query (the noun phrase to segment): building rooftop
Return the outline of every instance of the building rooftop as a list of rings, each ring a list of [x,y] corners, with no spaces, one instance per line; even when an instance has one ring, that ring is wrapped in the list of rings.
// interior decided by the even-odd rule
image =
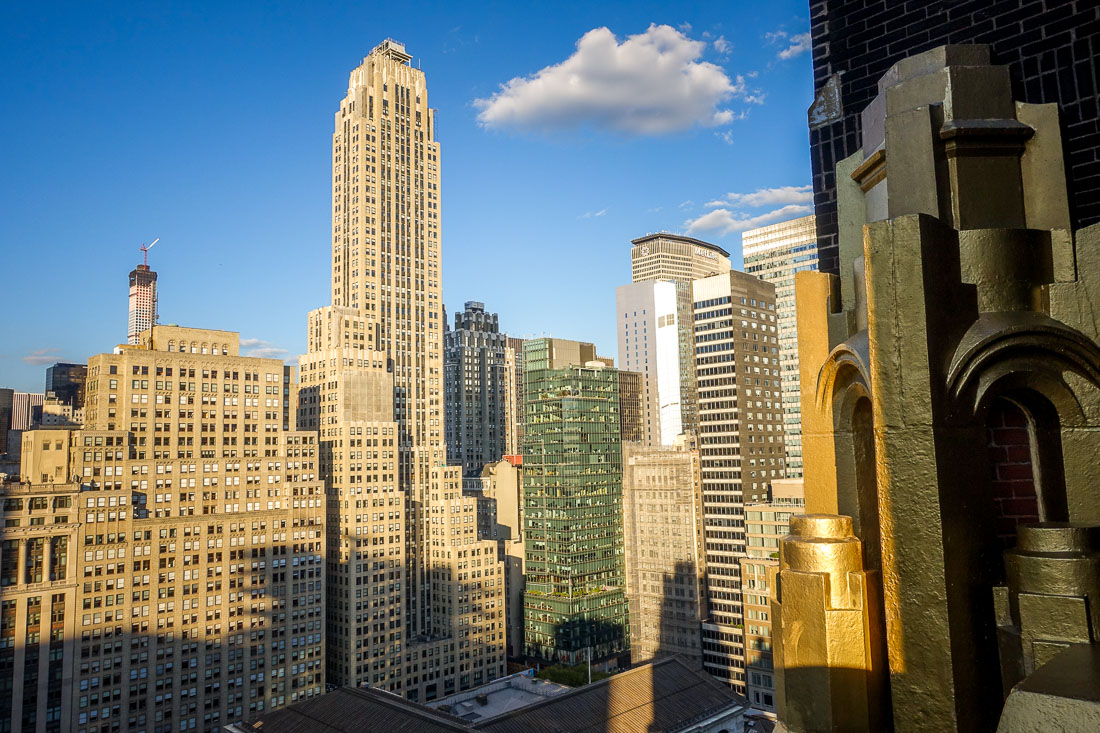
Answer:
[[[248,722],[225,726],[230,733],[350,733],[370,730],[388,733],[448,733],[471,730],[466,722],[452,716],[406,700],[398,695],[374,689],[343,687],[333,691],[263,715]]]
[[[672,240],[708,249],[718,253],[726,257],[730,257],[730,253],[724,249],[717,245],[690,237],[682,235],[665,232],[653,233],[631,240],[632,245],[636,246],[644,243],[658,239],[665,239]]]
[[[521,702],[525,691],[506,693],[499,702],[481,706],[475,698],[501,681],[448,698],[453,701],[460,697],[474,701],[472,709],[480,714],[474,719],[465,719],[377,690],[346,687],[262,716],[251,721],[226,727],[232,733],[351,733],[355,731],[378,730],[386,733],[472,731],[489,731],[493,733],[531,733],[669,731],[689,730],[691,726],[714,716],[751,713],[748,702],[704,671],[692,667],[678,657],[668,657],[580,688],[563,691],[517,708],[506,709],[508,701]],[[480,713],[491,708],[501,710],[492,717]],[[447,700],[439,700],[432,705],[447,704]],[[531,690],[542,683],[532,683]],[[486,696],[492,701],[494,691]]]
[[[677,731],[696,721],[715,715],[724,710],[749,710],[748,702],[704,671],[695,669],[676,656],[659,660],[513,712],[478,725],[476,729],[498,733],[558,733],[562,731],[584,732]]]
[[[446,712],[472,723],[497,717],[507,713],[571,691],[570,687],[550,681],[531,677],[524,674],[516,674],[467,691],[428,703],[429,707]]]

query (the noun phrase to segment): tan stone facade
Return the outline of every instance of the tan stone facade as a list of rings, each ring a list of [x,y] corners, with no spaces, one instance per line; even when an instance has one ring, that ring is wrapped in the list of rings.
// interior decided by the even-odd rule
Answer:
[[[333,138],[332,305],[309,313],[307,352],[300,357],[299,426],[318,429],[330,525],[328,544],[330,677],[335,684],[373,685],[422,702],[451,694],[505,674],[504,577],[494,543],[477,539],[475,498],[462,496],[460,470],[447,467],[443,428],[443,309],[440,297],[439,185],[440,161],[425,77],[399,43],[388,39],[374,49],[349,76],[348,92],[336,114]]]
[[[22,483],[5,487],[9,495],[42,493],[45,506],[67,506],[53,526],[67,530],[64,579],[71,584],[72,610],[61,615],[71,675],[63,679],[63,729],[91,733],[114,730],[211,730],[324,692],[324,518],[314,433],[283,430],[284,367],[278,360],[240,357],[236,333],[158,326],[140,334],[137,344],[89,359],[84,429],[42,429],[23,434]],[[57,540],[43,555],[30,547],[22,564],[36,558],[56,576],[51,553],[63,553]]]
[[[0,681],[0,722],[9,731],[38,731],[42,733],[59,733],[76,729],[76,711],[79,700],[74,694],[73,668],[82,648],[77,628],[82,596],[78,561],[82,555],[78,506],[81,494],[79,484],[25,484],[12,481],[0,484],[0,516],[3,528],[0,532],[0,664],[5,671]],[[51,437],[67,442],[67,435],[60,431]]]
[[[521,456],[515,455],[485,467],[481,477],[481,495],[478,500],[479,521],[484,504],[487,521],[479,522],[479,533],[482,538],[496,541],[498,549],[498,557],[504,564],[506,597],[505,610],[507,627],[508,655],[519,659],[524,653],[524,623],[523,619],[524,563],[525,554],[523,529],[522,474]]]
[[[745,530],[747,545],[747,556],[741,559],[742,594],[745,620],[746,697],[754,706],[771,712],[775,710],[774,662],[772,651],[771,598],[773,594],[770,578],[778,564],[779,539],[788,534],[792,516],[804,513],[805,502],[802,481],[798,479],[777,479],[772,482],[771,498],[768,502],[748,504],[745,508]]]
[[[626,590],[630,613],[630,643],[632,663],[640,663],[660,656],[679,654],[687,662],[702,667],[701,621],[706,617],[706,604],[703,585],[704,525],[698,449],[692,436],[682,436],[679,445],[662,447],[623,442],[623,517],[625,542]]]

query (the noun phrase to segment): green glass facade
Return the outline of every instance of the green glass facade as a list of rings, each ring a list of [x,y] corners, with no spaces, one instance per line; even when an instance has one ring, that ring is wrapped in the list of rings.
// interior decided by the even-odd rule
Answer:
[[[592,660],[607,658],[626,652],[629,638],[625,588],[619,376],[617,369],[576,366],[553,368],[549,339],[536,339],[525,342],[525,433],[523,447],[523,494],[526,549],[526,590],[524,598],[525,649],[529,656],[571,664],[584,662],[591,647]]]

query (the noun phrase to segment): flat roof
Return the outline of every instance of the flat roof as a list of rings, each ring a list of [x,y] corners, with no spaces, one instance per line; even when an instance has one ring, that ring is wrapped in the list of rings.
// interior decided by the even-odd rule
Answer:
[[[726,257],[730,257],[730,253],[724,249],[717,245],[690,237],[682,235],[665,232],[659,232],[650,234],[631,240],[631,243],[636,246],[645,242],[660,238],[674,240],[705,248],[719,253]]]
[[[447,705],[449,715],[455,716],[472,723],[497,717],[506,713],[540,702],[546,698],[570,692],[572,688],[550,681],[518,674],[441,699],[426,703],[428,707],[438,710]],[[482,698],[484,703],[477,699]]]

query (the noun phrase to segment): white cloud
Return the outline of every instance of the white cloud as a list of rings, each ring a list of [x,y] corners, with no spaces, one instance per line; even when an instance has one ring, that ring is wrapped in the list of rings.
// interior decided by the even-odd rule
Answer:
[[[686,21],[678,24],[678,29],[683,33],[690,33],[693,27],[691,23]]]
[[[592,218],[600,217],[604,216],[607,212],[607,207],[595,212],[588,211],[579,218],[589,219]]]
[[[759,189],[751,193],[728,193],[724,199],[711,201],[706,204],[707,207],[723,206],[732,205],[742,207],[758,207],[791,204],[810,203],[813,199],[812,185],[786,186],[771,188]]]
[[[713,46],[718,53],[723,56],[728,56],[734,45],[730,42],[722,35],[713,41]]]
[[[734,120],[734,113],[723,105],[750,95],[741,76],[733,80],[720,66],[700,60],[707,43],[693,40],[671,26],[653,24],[642,34],[631,35],[621,44],[606,26],[589,31],[576,43],[576,50],[569,58],[527,77],[512,78],[493,96],[474,100],[480,123],[486,127],[541,130],[545,131],[589,127],[631,134],[658,135],[689,129],[694,126],[719,126]]]
[[[774,32],[769,32],[765,33],[765,39],[767,43],[773,45],[788,38],[788,33],[780,29]]]
[[[778,53],[778,58],[782,60],[787,60],[796,57],[809,50],[811,46],[811,33],[807,33],[797,34],[790,37],[790,44]]]
[[[23,362],[33,366],[51,365],[59,360],[60,349],[56,348],[45,348],[31,351],[30,353],[22,357]]]
[[[725,143],[728,145],[733,145],[733,136],[731,130],[727,130],[720,132],[716,132],[715,135]],[[716,202],[710,202],[706,205],[710,206],[711,204]],[[722,203],[718,202],[719,206]]]
[[[724,208],[715,209],[695,219],[686,221],[684,225],[687,233],[704,232],[714,232],[721,236],[759,227],[768,224],[812,213],[812,206],[798,204],[791,204],[758,215],[750,216]]]
[[[252,338],[242,338],[239,343],[242,351],[242,355],[248,357],[278,359],[283,359],[287,353],[287,350],[265,340]]]
[[[677,205],[682,209],[686,209],[691,207],[695,204],[693,200],[686,200]]]

